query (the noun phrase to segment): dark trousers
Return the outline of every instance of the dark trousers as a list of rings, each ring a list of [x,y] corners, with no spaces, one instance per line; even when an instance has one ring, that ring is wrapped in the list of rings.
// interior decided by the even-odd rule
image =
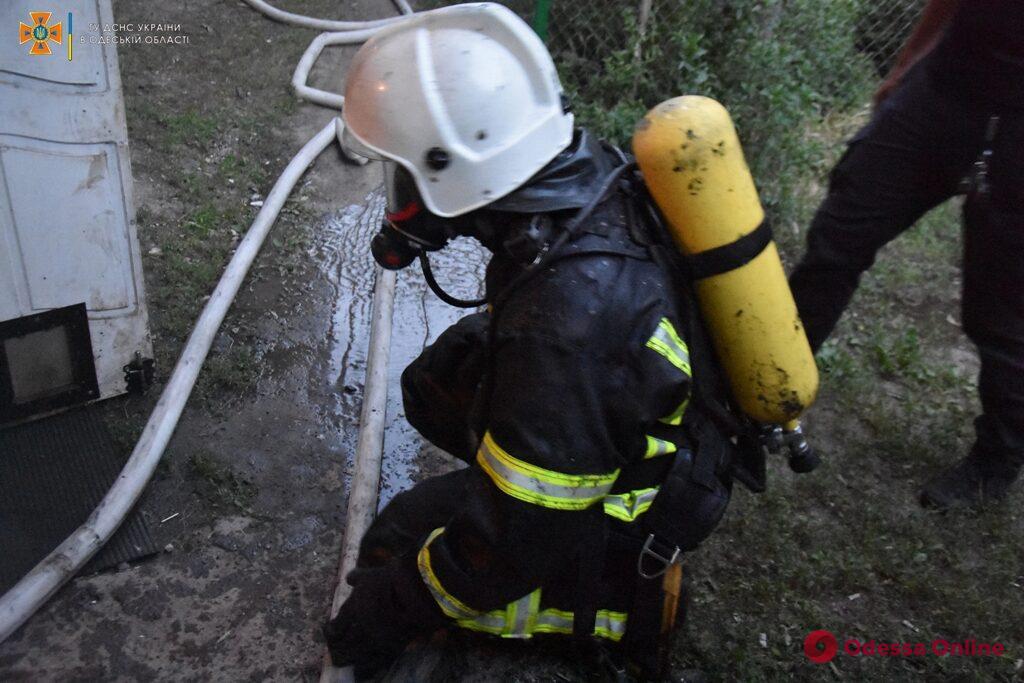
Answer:
[[[813,350],[817,350],[829,336],[855,291],[861,274],[872,265],[878,250],[917,221],[924,213],[953,196],[986,145],[986,130],[991,115],[999,115],[990,171],[990,193],[969,193],[964,209],[963,328],[977,346],[981,361],[979,387],[984,414],[976,420],[976,451],[1009,464],[1024,462],[1024,117],[1021,110],[1008,110],[959,94],[948,86],[938,87],[930,75],[928,63],[922,63],[909,74],[906,81],[878,110],[870,123],[855,135],[831,175],[828,195],[816,214],[808,235],[807,252],[792,274],[790,283]]]

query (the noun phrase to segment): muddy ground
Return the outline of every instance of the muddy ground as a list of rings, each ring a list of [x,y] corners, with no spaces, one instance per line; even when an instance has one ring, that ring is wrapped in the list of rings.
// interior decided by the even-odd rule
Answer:
[[[143,504],[163,553],[136,565],[72,581],[0,649],[1,680],[312,680],[319,671],[322,650],[316,628],[326,613],[335,576],[362,389],[372,273],[367,241],[380,217],[379,170],[346,165],[333,148],[321,157],[296,190],[231,312]],[[798,478],[773,461],[769,493],[755,497],[738,488],[723,527],[685,566],[694,597],[692,617],[674,658],[674,677],[695,666],[715,679],[1017,680],[1024,668],[1024,562],[1020,490],[1006,504],[982,511],[935,515],[915,506],[916,489],[937,467],[954,461],[970,444],[977,360],[958,328],[958,227],[954,212],[939,213],[881,257],[835,337],[820,356],[824,389],[807,425],[827,464],[812,476]],[[158,381],[145,399],[116,399],[105,404],[108,422],[121,444],[130,449],[204,299],[287,159],[331,117],[326,110],[297,102],[287,86],[295,63],[316,32],[276,24],[229,0],[114,0],[117,22],[179,22],[192,39],[189,46],[127,45],[120,50],[142,247],[157,357]],[[425,446],[403,422],[395,385],[403,365],[460,314],[428,295],[417,272],[402,273],[396,306],[383,501],[412,482],[455,466],[443,455]],[[456,638],[439,675],[457,680],[581,680],[587,674],[562,651]],[[811,665],[803,655],[803,636],[818,627],[864,641],[986,640],[1004,642],[1009,654],[1000,658],[887,658],[841,655],[829,666]],[[466,243],[443,255],[437,269],[456,292],[470,296],[479,288],[481,255]],[[360,20],[394,13],[387,0],[292,0],[288,10]],[[314,84],[336,90],[354,47],[328,50],[314,75]],[[799,254],[802,227],[780,223],[779,243],[788,262]],[[810,185],[808,205],[815,203],[822,187]]]

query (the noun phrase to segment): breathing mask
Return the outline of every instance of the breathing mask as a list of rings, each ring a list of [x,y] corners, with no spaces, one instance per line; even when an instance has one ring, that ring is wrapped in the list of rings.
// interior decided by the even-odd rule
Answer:
[[[442,250],[450,238],[458,234],[459,219],[447,219],[434,215],[425,207],[411,174],[396,162],[384,162],[386,209],[381,229],[371,242],[371,251],[375,260],[386,269],[397,270],[407,267],[423,252]]]

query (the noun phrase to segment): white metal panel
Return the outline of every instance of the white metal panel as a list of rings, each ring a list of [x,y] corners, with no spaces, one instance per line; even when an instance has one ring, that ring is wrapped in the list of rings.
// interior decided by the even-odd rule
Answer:
[[[128,223],[123,206],[115,145],[68,145],[0,135],[0,162],[6,182],[6,192],[0,203],[8,203],[12,221],[15,262],[21,261],[28,310],[37,311],[71,305],[84,300],[90,312],[123,311],[133,305],[131,258],[125,227]],[[69,253],[68,245],[75,245]]]
[[[108,397],[125,391],[123,368],[139,352],[144,358],[152,356],[133,206],[124,108],[115,46],[87,38],[101,36],[89,26],[114,23],[109,0],[68,0],[50,9],[32,0],[1,0],[0,25],[8,27],[10,39],[0,41],[0,321],[85,301],[87,306],[101,397]],[[29,55],[29,45],[12,38],[19,22],[31,23],[29,12],[51,10],[50,24],[61,22],[64,35],[61,45],[51,43],[51,55]],[[74,15],[74,60],[67,60],[67,13]]]

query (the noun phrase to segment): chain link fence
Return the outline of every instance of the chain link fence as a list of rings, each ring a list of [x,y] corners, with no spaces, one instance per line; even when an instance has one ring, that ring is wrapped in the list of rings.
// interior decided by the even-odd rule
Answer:
[[[857,49],[871,60],[879,77],[883,77],[892,67],[904,42],[909,35],[920,14],[925,0],[900,0],[895,2],[864,2],[855,28]]]
[[[826,12],[838,16],[854,49],[849,56],[867,62],[875,79],[881,78],[889,71],[920,13],[925,0],[817,0],[810,3],[799,0],[770,0],[766,3],[741,0],[684,1],[680,0],[596,0],[585,2],[574,0],[499,0],[533,25],[546,41],[561,68],[579,72],[577,86],[615,66],[621,53],[632,51],[638,62],[652,41],[667,33],[686,32],[695,40],[708,39],[716,29],[727,30],[730,23],[751,20],[766,39],[770,39],[789,14],[798,18],[807,11],[809,4],[817,4]],[[440,0],[420,0],[420,8],[426,9],[455,3]],[[679,60],[675,66],[684,71],[693,67]],[[743,47],[724,45],[727,51]]]
[[[680,28],[701,23],[696,10],[708,9],[727,22],[731,10],[745,4],[721,0],[698,7],[689,2],[657,0],[609,0],[587,3],[552,0],[547,2],[522,0],[504,3],[539,28],[548,27],[546,38],[553,51],[584,59],[599,65],[607,55],[627,47],[641,48],[630,43],[642,43],[649,31],[657,33],[659,24]],[[849,17],[852,6],[854,22],[849,27],[858,51],[869,59],[880,76],[889,70],[920,13],[925,0],[896,0],[888,2],[873,0],[820,0],[820,5]],[[760,17],[760,28],[769,35],[787,12],[800,11],[802,3],[782,0],[760,3],[765,8]],[[594,21],[595,14],[605,16],[613,22]],[[632,36],[624,29],[635,25],[639,30]],[[616,29],[614,22],[623,19]]]
[[[744,62],[751,49],[780,58],[779,67],[796,66],[805,80],[803,86],[817,89],[814,98],[838,108],[863,104],[865,91],[889,71],[918,17],[924,0],[811,0],[776,0],[767,2],[743,0],[610,0],[587,2],[522,0],[506,3],[539,28],[547,27],[545,38],[567,80],[585,100],[605,99],[596,91],[611,72],[634,69],[632,85],[617,78],[616,86],[629,86],[618,92],[624,99],[643,94],[643,78],[656,78],[662,98],[683,92],[679,87],[688,86],[687,92],[713,91],[729,78],[727,61]],[[777,41],[778,50],[768,50],[752,43]],[[821,66],[816,74],[803,67]],[[769,77],[785,75],[781,68]],[[772,87],[772,78],[760,85]],[[653,51],[657,58],[644,58]],[[803,58],[807,64],[793,64]]]

